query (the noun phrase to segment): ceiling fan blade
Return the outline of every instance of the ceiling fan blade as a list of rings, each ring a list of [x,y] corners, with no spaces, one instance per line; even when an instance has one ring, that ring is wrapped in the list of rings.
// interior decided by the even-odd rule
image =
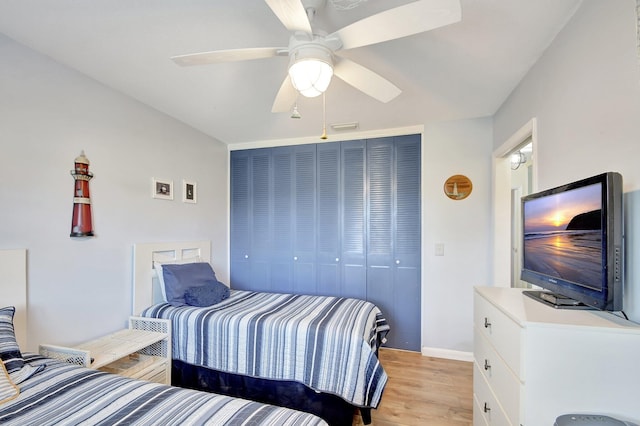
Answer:
[[[363,19],[336,31],[333,35],[338,35],[342,42],[344,50],[378,43],[419,33],[461,21],[461,9],[459,0],[420,0],[379,13]]]
[[[290,31],[303,31],[309,34],[312,34],[311,26],[306,12],[301,0],[265,0],[267,4],[286,28]]]
[[[276,48],[271,47],[267,48],[250,48],[238,49],[222,50],[189,54],[170,57],[174,62],[181,66],[189,66],[228,62],[251,60],[272,57],[282,55],[288,52],[287,48]]]
[[[290,110],[297,99],[298,93],[291,82],[288,73],[280,88],[277,94],[272,107],[272,113],[282,112],[286,112]]]
[[[400,94],[401,90],[385,78],[370,70],[354,62],[342,57],[334,66],[334,75],[366,94],[384,103],[389,102]]]

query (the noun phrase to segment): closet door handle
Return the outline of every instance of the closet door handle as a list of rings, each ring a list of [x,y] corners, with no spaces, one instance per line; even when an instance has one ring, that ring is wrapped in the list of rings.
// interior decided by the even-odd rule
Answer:
[[[490,363],[488,359],[485,359],[484,362],[484,369],[485,371],[491,369],[491,367]]]
[[[492,410],[491,409],[485,401],[483,409],[484,413],[488,413]]]
[[[484,320],[484,327],[487,328],[491,327],[491,323],[487,317],[485,317]]]

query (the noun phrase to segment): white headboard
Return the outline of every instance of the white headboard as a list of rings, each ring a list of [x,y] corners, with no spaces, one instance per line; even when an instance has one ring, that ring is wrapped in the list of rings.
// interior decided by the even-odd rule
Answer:
[[[15,306],[16,310],[14,317],[14,327],[17,340],[21,350],[28,350],[27,327],[27,288],[26,249],[16,249],[14,250],[0,250],[0,271],[2,271],[2,276],[0,279],[0,308],[8,306]]]
[[[153,266],[154,261],[158,262],[177,261],[188,258],[199,257],[202,262],[210,262],[211,252],[211,241],[192,241],[189,242],[149,243],[139,244],[135,244],[133,250],[133,294],[132,315],[138,315],[146,308],[162,300],[161,292],[159,285]]]

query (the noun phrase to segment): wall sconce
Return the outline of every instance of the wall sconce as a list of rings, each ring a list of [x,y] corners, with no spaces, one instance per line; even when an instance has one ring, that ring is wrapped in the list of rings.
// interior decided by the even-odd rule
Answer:
[[[513,170],[517,170],[522,164],[526,163],[526,156],[519,150],[511,155],[510,159],[511,165],[511,169]]]

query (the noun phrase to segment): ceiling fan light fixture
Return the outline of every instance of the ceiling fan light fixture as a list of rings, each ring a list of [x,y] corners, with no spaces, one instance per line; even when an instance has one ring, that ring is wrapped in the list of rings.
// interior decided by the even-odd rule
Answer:
[[[333,68],[330,54],[325,48],[312,46],[307,46],[299,49],[291,55],[291,64],[288,71],[292,83],[296,90],[306,97],[315,97],[325,92],[329,85],[333,74]]]
[[[310,97],[315,97],[320,95],[327,89],[333,75],[333,68],[327,63],[323,61],[315,59],[303,59],[293,64],[289,69],[289,73],[293,85],[303,96]]]

